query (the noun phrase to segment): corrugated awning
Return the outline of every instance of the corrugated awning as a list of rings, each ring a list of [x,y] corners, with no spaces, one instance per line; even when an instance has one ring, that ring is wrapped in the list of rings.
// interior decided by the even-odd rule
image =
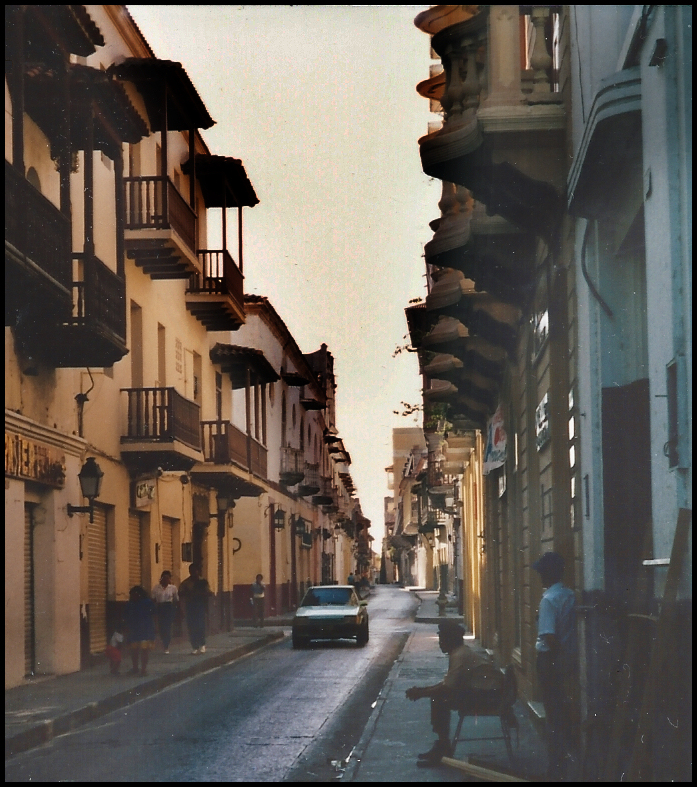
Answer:
[[[256,382],[265,384],[277,382],[280,378],[261,350],[253,348],[227,344],[217,343],[210,351],[210,358],[213,363],[220,365],[225,373],[230,374],[233,389],[245,388],[247,381],[247,373],[248,369],[254,376]]]

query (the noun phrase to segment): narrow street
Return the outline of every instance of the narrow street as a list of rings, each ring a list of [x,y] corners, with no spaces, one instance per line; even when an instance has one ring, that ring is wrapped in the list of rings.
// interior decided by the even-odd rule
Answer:
[[[411,628],[415,603],[412,595],[394,587],[379,587],[370,597],[371,636],[367,647],[358,649],[353,642],[315,643],[309,649],[293,650],[288,636],[278,645],[174,687],[137,704],[105,716],[95,724],[59,738],[41,748],[22,754],[6,762],[5,776],[7,781],[327,781],[337,772],[331,762],[344,760],[358,741],[374,701]]]

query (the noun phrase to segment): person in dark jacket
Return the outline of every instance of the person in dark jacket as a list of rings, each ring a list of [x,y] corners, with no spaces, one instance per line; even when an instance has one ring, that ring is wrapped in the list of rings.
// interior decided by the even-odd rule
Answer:
[[[213,595],[207,580],[201,577],[200,567],[192,563],[189,568],[190,576],[182,582],[179,588],[179,599],[184,602],[186,621],[193,654],[206,653],[205,639],[205,630],[208,600],[209,596]]]
[[[149,653],[155,644],[155,604],[143,586],[136,585],[129,591],[129,600],[126,606],[124,617],[127,631],[128,642],[131,653],[132,665],[131,674],[138,674],[140,661],[140,675],[145,677],[149,658]]]

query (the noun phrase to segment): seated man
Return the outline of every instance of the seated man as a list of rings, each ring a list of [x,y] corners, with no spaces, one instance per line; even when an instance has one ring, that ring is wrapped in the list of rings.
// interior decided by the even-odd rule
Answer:
[[[450,731],[450,713],[472,700],[473,714],[479,702],[495,697],[503,685],[503,676],[487,656],[481,655],[462,641],[466,630],[455,621],[447,619],[439,623],[439,643],[441,650],[449,656],[449,665],[447,673],[441,682],[432,686],[412,687],[406,691],[407,699],[414,700],[427,697],[431,699],[431,722],[433,730],[438,737],[430,751],[419,755],[417,766],[422,767],[432,767],[440,763],[442,756],[451,756]]]

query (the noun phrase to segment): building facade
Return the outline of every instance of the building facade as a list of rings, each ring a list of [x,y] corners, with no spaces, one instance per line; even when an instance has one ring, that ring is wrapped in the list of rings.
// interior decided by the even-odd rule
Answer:
[[[588,775],[616,778],[623,768],[645,776],[651,751],[655,778],[676,778],[688,736],[667,727],[667,716],[690,729],[691,712],[676,687],[659,689],[661,651],[656,651],[646,679],[623,684],[617,666],[650,651],[656,625],[680,662],[680,674],[690,673],[691,645],[680,632],[690,631],[691,611],[691,377],[691,9],[672,6],[434,6],[418,15],[414,23],[428,35],[436,63],[417,89],[441,117],[418,142],[424,172],[443,181],[440,216],[430,223],[435,235],[425,247],[427,291],[423,302],[406,310],[410,333],[424,376],[424,429],[440,470],[428,483],[437,487],[450,460],[437,454],[454,438],[470,438],[474,471],[459,500],[466,553],[463,598],[470,626],[503,663],[517,664],[520,690],[534,712],[540,710],[535,668],[536,611],[542,589],[532,563],[550,548],[566,559],[565,581],[577,594],[581,647],[576,726]],[[654,748],[642,743],[654,723]],[[448,480],[464,479],[461,469]],[[643,675],[638,661],[632,674]]]
[[[177,585],[195,562],[215,592],[208,612],[211,631],[230,629],[236,618],[251,617],[247,587],[258,572],[270,583],[269,614],[293,608],[308,582],[336,582],[356,564],[356,500],[345,447],[329,452],[338,435],[335,425],[333,359],[326,347],[304,356],[268,300],[244,295],[242,212],[259,202],[240,159],[211,154],[201,134],[214,123],[182,64],[157,59],[124,6],[11,6],[6,10],[5,173],[6,194],[5,425],[6,686],[16,685],[29,676],[73,672],[100,658],[134,584],[150,589],[168,569]],[[208,248],[208,222],[213,210],[222,222],[220,248]],[[237,213],[238,233],[228,232],[228,219]]]

